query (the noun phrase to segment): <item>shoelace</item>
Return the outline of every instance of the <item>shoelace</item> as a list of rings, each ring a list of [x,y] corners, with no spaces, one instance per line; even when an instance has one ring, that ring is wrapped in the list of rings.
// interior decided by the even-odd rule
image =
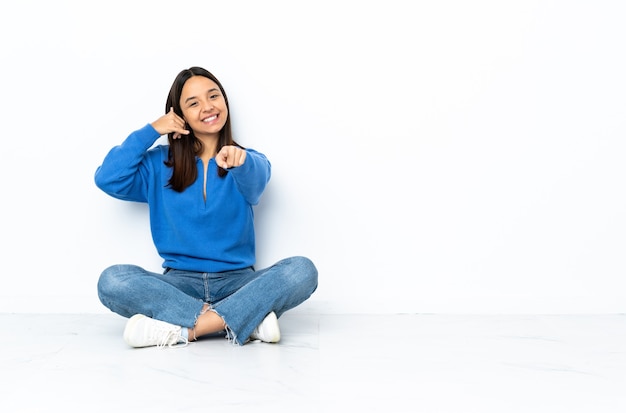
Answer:
[[[163,333],[161,341],[157,343],[156,347],[158,348],[171,347],[169,348],[176,347],[183,347],[188,346],[189,342],[187,338],[178,335],[178,333],[174,330],[166,330],[168,331],[163,331]],[[176,341],[171,339],[176,338]],[[179,341],[182,339],[182,342]]]

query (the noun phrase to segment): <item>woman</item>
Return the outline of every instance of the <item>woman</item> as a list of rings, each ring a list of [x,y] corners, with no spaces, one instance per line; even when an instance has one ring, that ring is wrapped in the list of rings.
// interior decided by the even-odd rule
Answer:
[[[218,79],[204,68],[192,67],[180,72],[174,80],[166,102],[166,114],[129,135],[122,144],[111,149],[95,172],[95,183],[104,192],[118,199],[148,203],[153,241],[163,261],[164,273],[154,273],[134,265],[114,265],[104,270],[97,283],[100,301],[112,311],[129,319],[124,330],[124,340],[133,347],[185,345],[205,335],[225,332],[227,338],[240,346],[253,339],[273,343],[280,341],[279,316],[304,301],[317,289],[317,269],[308,258],[298,256],[284,259],[268,268],[255,270],[255,239],[252,207],[257,204],[270,178],[271,164],[262,153],[242,146],[233,140],[227,95]],[[152,145],[164,134],[168,134],[168,145]]]

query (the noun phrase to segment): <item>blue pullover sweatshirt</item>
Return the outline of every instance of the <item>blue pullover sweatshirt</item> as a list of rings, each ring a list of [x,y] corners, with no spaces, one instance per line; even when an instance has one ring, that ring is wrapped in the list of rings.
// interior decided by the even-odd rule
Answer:
[[[154,244],[160,256],[164,259],[163,267],[200,272],[218,272],[241,269],[255,264],[255,242],[253,206],[257,204],[270,178],[272,165],[263,154],[251,149],[246,149],[247,155],[243,165],[230,169],[225,177],[217,176],[217,165],[214,158],[210,159],[206,179],[206,202],[203,195],[204,174],[203,161],[197,157],[198,179],[181,193],[167,187],[172,170],[164,164],[168,157],[169,145],[152,146],[161,135],[149,124],[142,128],[130,134],[122,144],[111,149],[95,172],[95,184],[110,196],[123,200],[148,203],[149,207],[150,225]]]

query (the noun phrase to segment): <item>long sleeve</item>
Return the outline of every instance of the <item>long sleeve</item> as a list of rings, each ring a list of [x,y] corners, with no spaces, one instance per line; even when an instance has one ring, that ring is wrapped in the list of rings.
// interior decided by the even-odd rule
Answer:
[[[247,201],[252,205],[258,204],[260,198],[271,176],[271,165],[265,155],[248,148],[245,163],[237,168],[230,169],[229,173],[233,174],[237,187]]]
[[[148,150],[160,136],[156,130],[149,124],[130,134],[123,143],[112,148],[105,157],[102,164],[96,170],[94,179],[97,186],[106,193],[118,199],[142,202],[148,202],[149,170],[150,164],[144,161]]]

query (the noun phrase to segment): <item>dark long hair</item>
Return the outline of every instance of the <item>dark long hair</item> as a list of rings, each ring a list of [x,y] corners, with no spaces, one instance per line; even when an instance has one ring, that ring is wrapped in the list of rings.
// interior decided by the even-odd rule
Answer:
[[[179,139],[173,139],[174,133],[168,133],[169,153],[164,165],[173,168],[172,175],[168,182],[168,186],[178,192],[182,192],[196,180],[198,175],[196,163],[196,156],[203,151],[203,143],[195,137],[193,131],[189,129],[191,133]],[[177,75],[172,85],[166,101],[165,113],[168,113],[171,107],[178,116],[183,117],[180,101],[182,89],[187,80],[194,76],[204,76],[217,84],[224,98],[229,113],[224,127],[220,130],[217,148],[218,153],[224,145],[239,145],[233,140],[231,124],[230,108],[225,90],[217,78],[207,70],[200,67],[192,67],[183,70]],[[218,176],[223,177],[227,174],[226,170],[218,166]]]

